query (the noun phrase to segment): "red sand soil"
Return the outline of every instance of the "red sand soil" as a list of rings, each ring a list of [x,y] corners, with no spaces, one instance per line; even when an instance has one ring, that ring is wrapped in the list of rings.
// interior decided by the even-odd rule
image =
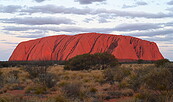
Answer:
[[[18,95],[24,95],[25,94],[25,90],[13,90],[5,92],[13,95],[15,96]]]
[[[14,96],[23,95],[25,94],[25,90],[14,90],[10,91],[5,92]],[[132,97],[121,97],[123,98],[113,99],[103,101],[105,102],[121,102],[123,100],[127,100]],[[50,96],[48,97],[56,95],[56,91],[55,93],[45,95],[48,96]],[[26,97],[26,96],[25,95],[25,97]],[[44,99],[44,98],[43,97],[43,99]]]
[[[123,98],[113,99],[103,101],[105,102],[119,102],[127,100],[132,97],[121,97]]]

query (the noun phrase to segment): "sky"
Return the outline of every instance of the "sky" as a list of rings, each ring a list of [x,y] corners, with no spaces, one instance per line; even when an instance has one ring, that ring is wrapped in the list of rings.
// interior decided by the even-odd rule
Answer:
[[[173,0],[0,0],[0,61],[7,61],[15,48],[20,42],[30,40],[47,36],[58,35],[64,34],[71,35],[82,33],[93,32],[110,34],[131,36],[154,42],[156,42],[160,50],[164,57],[172,61],[173,61]]]

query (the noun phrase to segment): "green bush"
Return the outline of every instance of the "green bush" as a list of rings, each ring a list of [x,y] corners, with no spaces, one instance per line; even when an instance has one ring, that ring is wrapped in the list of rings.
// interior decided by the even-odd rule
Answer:
[[[4,79],[3,72],[0,71],[0,90],[2,88],[4,83]]]
[[[130,75],[131,69],[122,67],[119,66],[119,67],[105,69],[103,72],[103,75],[107,83],[108,82],[109,82],[113,84],[114,82],[115,81],[120,82],[125,78]]]
[[[37,84],[35,85],[26,87],[25,92],[25,93],[36,94],[43,94],[47,93],[47,88],[44,86]]]
[[[105,69],[103,72],[103,76],[106,82],[109,82],[107,83],[113,84],[115,80],[114,81],[115,69],[107,68],[109,69]]]
[[[69,102],[66,97],[62,96],[56,96],[56,98],[55,96],[51,102]]]
[[[152,68],[148,67],[149,68],[144,68],[134,69],[129,76],[128,80],[129,78],[128,83],[128,87],[134,90],[134,91],[138,91],[140,88],[140,87],[144,85],[144,76],[149,73]]]
[[[90,92],[92,93],[96,93],[98,90],[96,88],[92,87],[91,89],[90,87]]]
[[[13,70],[9,72],[8,75],[4,75],[4,80],[6,84],[10,84],[19,83],[19,79],[18,75],[20,72],[16,70]]]
[[[141,64],[145,62],[144,60],[140,59],[136,62],[139,64]]]
[[[38,76],[39,82],[40,83],[45,86],[49,88],[51,88],[55,86],[58,80],[57,81],[57,76],[55,74],[51,73],[47,73],[45,74],[41,74]]]
[[[157,92],[153,93],[152,91],[146,90],[144,90],[142,91],[137,94],[136,94],[135,98],[137,99],[135,100],[140,100],[140,102],[172,102],[173,101],[173,97],[172,99],[173,95],[172,97],[168,96],[155,94]]]
[[[118,64],[118,60],[112,55],[107,53],[96,53],[94,54],[88,54],[78,55],[68,60],[64,68],[66,70],[82,70],[97,69],[104,69],[108,67],[116,66]]]
[[[173,63],[165,63],[164,67],[167,68],[173,69]]]
[[[155,66],[158,67],[163,67],[166,63],[170,63],[171,62],[167,59],[160,59],[162,60],[158,60],[155,62]]]
[[[84,54],[82,55],[77,55],[77,56],[72,58],[68,60],[64,68],[66,70],[86,70],[90,69],[91,66],[95,64],[94,63],[92,60],[92,56],[89,54]]]
[[[107,53],[96,53],[94,54],[93,55],[93,60],[92,60],[94,63],[95,66],[96,64],[95,69],[104,69],[110,67],[117,66],[119,64],[117,59],[116,59],[114,55]]]
[[[0,102],[10,102],[11,98],[6,96],[0,96]]]
[[[48,66],[28,66],[24,67],[24,70],[29,73],[31,79],[38,78],[40,74],[46,74],[48,69]]]
[[[70,84],[66,84],[62,89],[67,97],[75,97],[73,98],[78,97],[79,97],[81,90],[81,85],[78,83],[68,83]]]
[[[168,91],[172,89],[173,89],[173,81],[172,83],[173,79],[173,76],[171,72],[170,73],[169,69],[163,68],[154,68],[156,69],[152,69],[145,77],[144,82],[146,86],[150,89],[160,91]]]

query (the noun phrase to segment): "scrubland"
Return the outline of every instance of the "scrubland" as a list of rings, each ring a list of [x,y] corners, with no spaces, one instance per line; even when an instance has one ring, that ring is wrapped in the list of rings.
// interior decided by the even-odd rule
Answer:
[[[106,68],[102,70],[82,70],[76,71],[68,70],[64,70],[64,65],[42,66],[27,66],[9,67],[5,67],[0,69],[0,102],[173,102],[173,63],[168,63],[163,66],[157,67],[153,64],[124,64],[116,66],[112,68]]]

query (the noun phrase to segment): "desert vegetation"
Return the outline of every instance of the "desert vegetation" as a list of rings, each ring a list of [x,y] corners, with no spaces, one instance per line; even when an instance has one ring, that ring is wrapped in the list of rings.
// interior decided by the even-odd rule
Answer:
[[[56,64],[52,65],[23,65],[12,67],[4,67],[0,69],[0,102],[173,102],[173,65],[170,61],[160,60],[152,64],[120,64],[112,55],[105,53],[98,53],[96,54],[86,54],[74,57],[67,62],[66,61],[66,65],[60,65]]]
[[[66,70],[89,70],[104,69],[110,67],[117,66],[119,64],[117,59],[111,54],[107,53],[102,53],[88,54],[90,53],[87,54],[79,55],[72,58],[67,61],[66,64],[64,68]]]

